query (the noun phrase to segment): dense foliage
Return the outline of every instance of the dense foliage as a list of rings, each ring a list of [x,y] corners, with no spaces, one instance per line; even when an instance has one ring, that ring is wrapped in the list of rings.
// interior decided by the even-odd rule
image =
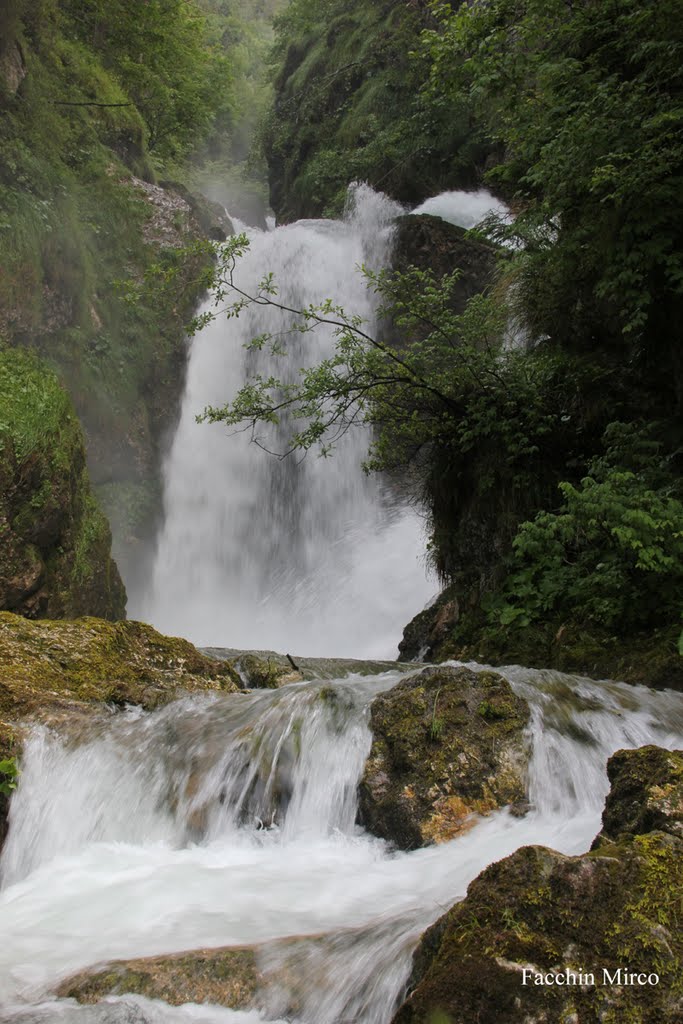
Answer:
[[[424,39],[433,57],[429,93],[439,102],[467,97],[487,133],[505,147],[505,159],[490,176],[513,200],[517,216],[513,231],[525,247],[516,267],[526,316],[536,330],[569,347],[616,348],[620,359],[640,359],[662,390],[681,397],[681,365],[672,336],[683,315],[683,32],[677,0],[566,3],[562,0],[494,0],[488,3],[463,6],[453,14],[448,5],[441,8],[441,28]]]
[[[275,86],[275,105],[265,130],[272,205],[281,220],[338,213],[342,209],[347,186],[351,180],[363,180],[404,201],[419,201],[448,184],[475,182],[490,147],[472,138],[467,106],[461,102],[442,106],[423,100],[420,89],[429,68],[428,57],[414,53],[421,30],[434,21],[426,4],[377,0],[292,0],[276,24],[276,41],[272,56]]]

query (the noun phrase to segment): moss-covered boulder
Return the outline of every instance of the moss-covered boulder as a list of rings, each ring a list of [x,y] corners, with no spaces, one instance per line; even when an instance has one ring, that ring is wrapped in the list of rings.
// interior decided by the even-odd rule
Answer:
[[[448,841],[474,821],[473,815],[486,813],[504,805],[524,806],[527,753],[524,732],[530,713],[525,701],[515,695],[507,681],[494,672],[445,667],[429,669],[400,683],[374,700],[370,713],[373,742],[360,787],[360,820],[368,830],[406,850],[432,843]]]
[[[678,834],[683,754],[651,747],[618,753],[608,763],[612,786],[603,818],[603,831],[596,848],[583,856],[568,857],[543,847],[526,847],[485,870],[468,888],[467,896],[425,933],[414,959],[409,995],[391,1024],[542,1024],[673,1024],[683,1019],[683,931],[680,927],[680,909],[683,896],[683,841]],[[535,980],[539,974],[561,979],[540,984]]]
[[[470,885],[466,899],[446,914],[425,935],[415,959],[411,994],[395,1015],[392,1024],[564,1024],[673,1024],[683,1019],[683,937],[678,918],[683,887],[683,843],[672,836],[657,832],[615,845],[607,857],[598,850],[574,859],[541,847],[527,847],[487,869]],[[627,971],[659,979],[656,983],[633,984],[624,976]],[[561,978],[558,983],[535,984],[537,974]]]
[[[110,622],[94,618],[83,618],[73,621],[29,621],[8,613],[0,613],[0,658],[3,668],[0,690],[0,715],[7,720],[16,721],[53,708],[91,703],[135,704],[152,710],[183,693],[208,690],[235,692],[241,689],[240,680],[232,667],[203,655],[186,640],[163,636],[150,626],[134,621]]]
[[[81,1004],[93,1004],[108,995],[137,994],[152,999],[158,999],[175,1006],[187,1003],[210,1003],[234,1009],[244,1009],[251,1004],[261,980],[256,964],[256,953],[249,947],[200,950],[177,954],[115,962],[100,970],[82,973],[63,982],[58,991],[59,996],[76,999]]]
[[[125,591],[111,554],[111,536],[108,524],[93,497],[86,468],[83,436],[71,402],[52,372],[27,352],[9,349],[0,349],[0,608],[31,617],[72,617],[88,614],[116,620],[125,616]]]
[[[603,827],[598,841],[615,840],[624,835],[637,835],[660,829],[683,840],[683,751],[669,751],[653,746],[647,746],[639,749],[618,751],[608,762],[608,775],[611,785],[602,818]]]

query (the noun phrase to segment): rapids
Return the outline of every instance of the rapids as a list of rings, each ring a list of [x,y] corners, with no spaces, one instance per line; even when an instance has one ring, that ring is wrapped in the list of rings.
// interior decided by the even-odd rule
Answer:
[[[516,668],[502,671],[531,705],[529,794],[532,810],[522,819],[498,811],[449,844],[400,854],[356,825],[356,787],[371,743],[367,707],[374,696],[400,679],[400,673],[293,684],[278,691],[188,698],[149,715],[131,711],[104,716],[75,737],[35,728],[25,750],[20,786],[11,804],[10,831],[0,866],[0,1021],[27,1024],[56,1020],[71,1024],[190,1022],[240,1024],[287,1019],[300,1024],[387,1024],[406,981],[412,952],[421,932],[457,898],[483,867],[528,843],[541,843],[571,854],[586,850],[598,829],[607,785],[605,762],[615,749],[652,743],[671,748],[683,745],[683,695]],[[257,944],[266,981],[253,1011],[239,1013],[209,1006],[173,1008],[138,997],[119,997],[88,1008],[51,996],[59,980],[87,966],[114,959],[233,944]],[[283,978],[296,987],[295,999]]]

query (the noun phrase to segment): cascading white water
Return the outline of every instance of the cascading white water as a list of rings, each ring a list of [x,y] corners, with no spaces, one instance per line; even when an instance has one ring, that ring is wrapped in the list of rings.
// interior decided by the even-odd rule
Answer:
[[[287,1017],[299,1024],[387,1024],[409,970],[411,953],[422,931],[454,901],[483,867],[527,843],[542,843],[571,854],[586,849],[597,830],[607,786],[605,762],[615,749],[653,743],[669,748],[683,745],[683,695],[514,668],[503,672],[532,708],[529,792],[532,809],[522,820],[500,811],[448,844],[398,855],[355,825],[356,788],[370,744],[366,710],[373,696],[396,682],[400,674],[291,685],[279,691],[190,698],[153,714],[125,713],[99,720],[72,739],[37,730],[27,744],[19,789],[12,801],[9,837],[0,863],[0,1021],[27,1024],[57,1020],[70,1024],[159,1024],[163,1021],[244,1024]],[[239,1013],[207,1006],[174,1009],[137,997],[121,997],[87,1008],[49,996],[61,977],[97,962],[187,949],[256,943],[266,980],[253,1011]]]
[[[221,425],[197,425],[194,418],[208,405],[224,405],[252,373],[282,378],[333,353],[334,329],[320,326],[312,334],[288,336],[288,357],[245,350],[248,341],[267,332],[287,331],[293,318],[270,307],[250,306],[236,320],[219,317],[193,340],[180,422],[165,469],[165,515],[149,594],[133,601],[129,613],[199,643],[289,650],[297,653],[361,657],[394,657],[402,626],[424,606],[436,587],[425,572],[422,521],[387,484],[362,472],[369,439],[365,429],[354,428],[338,444],[333,459],[319,459],[313,451],[304,458],[275,459]],[[330,299],[374,328],[375,302],[358,267],[382,268],[389,257],[393,220],[402,208],[366,186],[356,186],[345,221],[304,221],[269,232],[252,232],[249,252],[237,265],[236,284],[253,296],[265,273],[273,272],[280,302],[296,310]],[[284,428],[268,441],[277,450],[287,446]]]

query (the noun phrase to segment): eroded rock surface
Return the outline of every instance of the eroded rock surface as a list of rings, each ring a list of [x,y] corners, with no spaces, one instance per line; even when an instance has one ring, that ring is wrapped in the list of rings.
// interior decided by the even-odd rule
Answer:
[[[508,682],[495,672],[446,667],[431,668],[400,683],[374,700],[371,711],[372,747],[360,787],[360,814],[362,823],[374,834],[394,842],[399,848],[408,849],[451,839],[474,821],[474,816],[508,804],[520,806],[524,800],[527,754],[524,731],[529,715],[527,704],[514,694]]]

